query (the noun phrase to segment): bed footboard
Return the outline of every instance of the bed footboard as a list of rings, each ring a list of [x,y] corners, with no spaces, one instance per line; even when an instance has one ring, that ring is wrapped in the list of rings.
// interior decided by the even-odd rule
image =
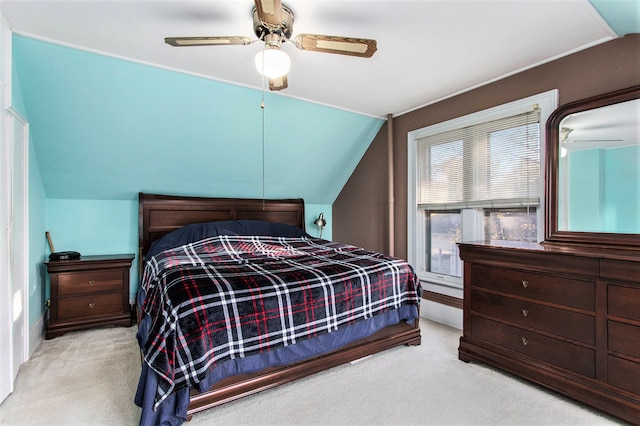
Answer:
[[[402,322],[381,330],[369,337],[353,343],[341,349],[291,365],[271,368],[258,373],[235,376],[221,381],[208,391],[201,393],[192,390],[190,401],[187,413],[189,419],[196,413],[253,394],[356,360],[401,345],[420,345],[421,337],[418,318],[413,325]]]

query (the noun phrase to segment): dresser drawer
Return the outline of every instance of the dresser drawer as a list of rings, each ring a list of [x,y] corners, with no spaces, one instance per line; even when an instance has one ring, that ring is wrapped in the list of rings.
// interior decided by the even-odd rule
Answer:
[[[509,297],[494,294],[473,289],[471,293],[472,301],[471,307],[472,311],[506,321],[515,323],[583,342],[591,345],[595,344],[595,318],[591,316]]]
[[[622,323],[615,321],[608,321],[608,349],[614,351],[626,354],[640,359],[640,326]]]
[[[608,314],[634,320],[640,321],[640,288],[633,288],[614,285],[608,285]]]
[[[62,298],[58,299],[58,321],[62,321],[71,319],[121,313],[123,312],[123,296],[121,292],[116,293],[81,296]]]
[[[474,315],[471,315],[471,336],[478,339],[507,348],[530,357],[591,378],[595,378],[595,351],[591,349],[560,340],[552,338]]]
[[[123,269],[107,269],[85,272],[64,273],[58,274],[58,296],[61,297],[72,295],[110,291],[117,291],[122,289],[123,283]]]
[[[481,287],[511,294],[517,296],[530,298],[586,310],[593,311],[595,306],[595,284],[589,281],[577,280],[553,276],[522,270],[514,270],[483,266],[474,263],[471,267],[471,278],[473,287]]]
[[[608,381],[610,384],[634,393],[640,395],[640,363],[637,363],[610,355],[608,358]]]
[[[601,278],[625,281],[633,281],[637,282],[640,277],[640,264],[638,261],[628,260],[600,259],[599,266]]]

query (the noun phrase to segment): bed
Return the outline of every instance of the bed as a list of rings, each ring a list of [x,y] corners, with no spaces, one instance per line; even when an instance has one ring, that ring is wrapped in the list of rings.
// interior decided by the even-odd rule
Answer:
[[[196,413],[399,345],[420,345],[421,337],[418,322],[419,282],[406,262],[362,249],[313,237],[305,232],[304,203],[302,199],[272,200],[184,197],[139,193],[139,239],[141,284],[137,299],[138,337],[142,355],[142,369],[135,401],[142,409],[140,424],[180,424]],[[362,275],[363,268],[373,272],[362,280],[372,286],[332,284],[328,293],[324,282],[331,272],[319,272],[306,265],[307,258],[313,263],[325,263],[324,258],[357,265],[358,273],[337,272],[331,277]],[[250,318],[251,305],[280,306],[280,317],[240,322],[239,318]],[[221,308],[229,296],[210,289],[227,286],[231,276],[244,278],[230,306]],[[314,299],[321,291],[332,296],[336,307],[318,306],[297,309],[300,299]],[[207,299],[206,310],[186,314],[175,306],[186,306],[185,311]],[[241,331],[222,346],[217,338],[235,328]],[[344,291],[370,301],[371,305],[358,304],[337,291]],[[264,291],[263,280],[286,291]],[[283,275],[303,278],[295,286]],[[371,258],[391,269],[383,271]],[[321,310],[335,312],[323,319]],[[260,336],[255,327],[269,330]],[[278,322],[290,324],[276,330]],[[214,284],[204,284],[203,280],[213,280]],[[377,282],[386,283],[379,291]],[[255,297],[256,288],[260,289],[260,297]],[[253,297],[241,297],[249,291]]]

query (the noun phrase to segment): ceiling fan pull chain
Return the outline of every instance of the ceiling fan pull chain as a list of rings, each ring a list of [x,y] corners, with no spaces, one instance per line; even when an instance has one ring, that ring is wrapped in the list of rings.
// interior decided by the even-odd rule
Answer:
[[[263,73],[261,76],[261,114],[262,136],[262,191],[263,211],[265,208],[265,104],[264,100],[265,84],[265,77]]]

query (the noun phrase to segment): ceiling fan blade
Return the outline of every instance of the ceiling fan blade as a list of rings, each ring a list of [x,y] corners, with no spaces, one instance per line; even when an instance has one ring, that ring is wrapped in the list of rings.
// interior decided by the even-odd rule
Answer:
[[[258,14],[259,19],[263,22],[267,24],[275,26],[279,26],[282,22],[282,9],[281,0],[255,0],[256,9]]]
[[[363,57],[367,58],[372,56],[377,50],[377,40],[335,36],[308,34],[298,34],[293,41],[297,48],[304,50]]]
[[[170,45],[178,47],[191,46],[207,46],[230,45],[248,45],[254,42],[249,37],[243,36],[214,36],[210,37],[166,37],[164,42]]]
[[[288,87],[288,80],[286,75],[284,76],[273,79],[269,79],[269,89],[272,91],[277,91],[285,89]]]

